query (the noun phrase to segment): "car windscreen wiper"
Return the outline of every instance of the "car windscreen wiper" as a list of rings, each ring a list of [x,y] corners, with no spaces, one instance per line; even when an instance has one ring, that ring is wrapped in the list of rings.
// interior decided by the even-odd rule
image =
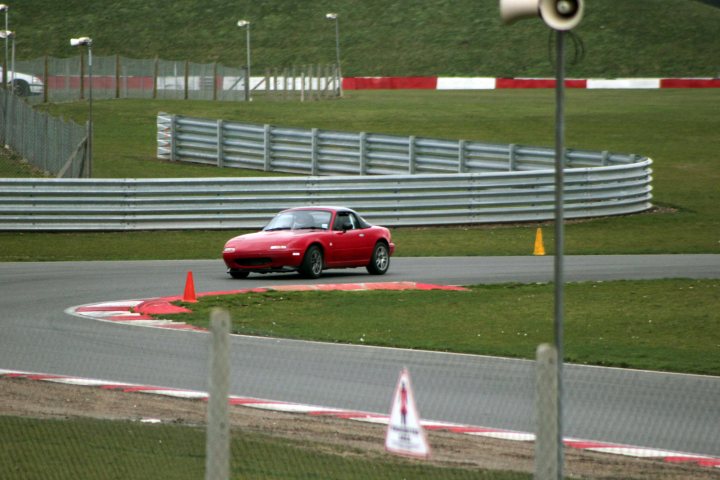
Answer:
[[[290,230],[290,227],[276,227],[272,228],[267,228],[263,230],[265,231],[273,231],[286,230]]]

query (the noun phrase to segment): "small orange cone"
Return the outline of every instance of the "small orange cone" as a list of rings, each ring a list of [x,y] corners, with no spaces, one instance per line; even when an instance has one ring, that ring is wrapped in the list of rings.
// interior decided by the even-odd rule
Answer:
[[[189,271],[187,274],[185,287],[183,296],[182,301],[188,303],[197,303],[197,299],[195,291],[193,276],[192,271]]]
[[[537,256],[541,256],[545,255],[545,251],[543,243],[542,232],[541,228],[537,228],[534,248],[534,252],[533,254]]]

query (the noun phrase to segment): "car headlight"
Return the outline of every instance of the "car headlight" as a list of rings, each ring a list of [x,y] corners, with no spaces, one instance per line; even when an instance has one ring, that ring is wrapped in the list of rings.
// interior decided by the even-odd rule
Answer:
[[[233,247],[225,247],[223,251],[223,253],[233,253],[237,250]]]
[[[282,250],[287,249],[287,246],[285,245],[273,245],[269,247],[271,248],[269,249],[274,250]]]

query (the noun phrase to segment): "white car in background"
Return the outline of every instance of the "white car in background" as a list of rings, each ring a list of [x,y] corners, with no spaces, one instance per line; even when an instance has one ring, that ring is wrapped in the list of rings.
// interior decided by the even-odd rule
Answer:
[[[44,85],[43,81],[37,76],[19,72],[14,72],[14,77],[12,71],[7,71],[7,82],[8,86],[12,86],[16,94],[24,97],[34,95],[40,95],[43,93]],[[2,78],[3,70],[0,66],[0,81]]]

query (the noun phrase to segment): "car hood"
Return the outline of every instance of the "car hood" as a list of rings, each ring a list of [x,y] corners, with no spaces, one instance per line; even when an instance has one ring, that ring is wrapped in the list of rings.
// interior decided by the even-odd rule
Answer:
[[[277,231],[265,231],[241,235],[228,240],[225,246],[242,246],[247,247],[269,245],[285,245],[297,239],[316,233],[318,230],[281,230]]]

